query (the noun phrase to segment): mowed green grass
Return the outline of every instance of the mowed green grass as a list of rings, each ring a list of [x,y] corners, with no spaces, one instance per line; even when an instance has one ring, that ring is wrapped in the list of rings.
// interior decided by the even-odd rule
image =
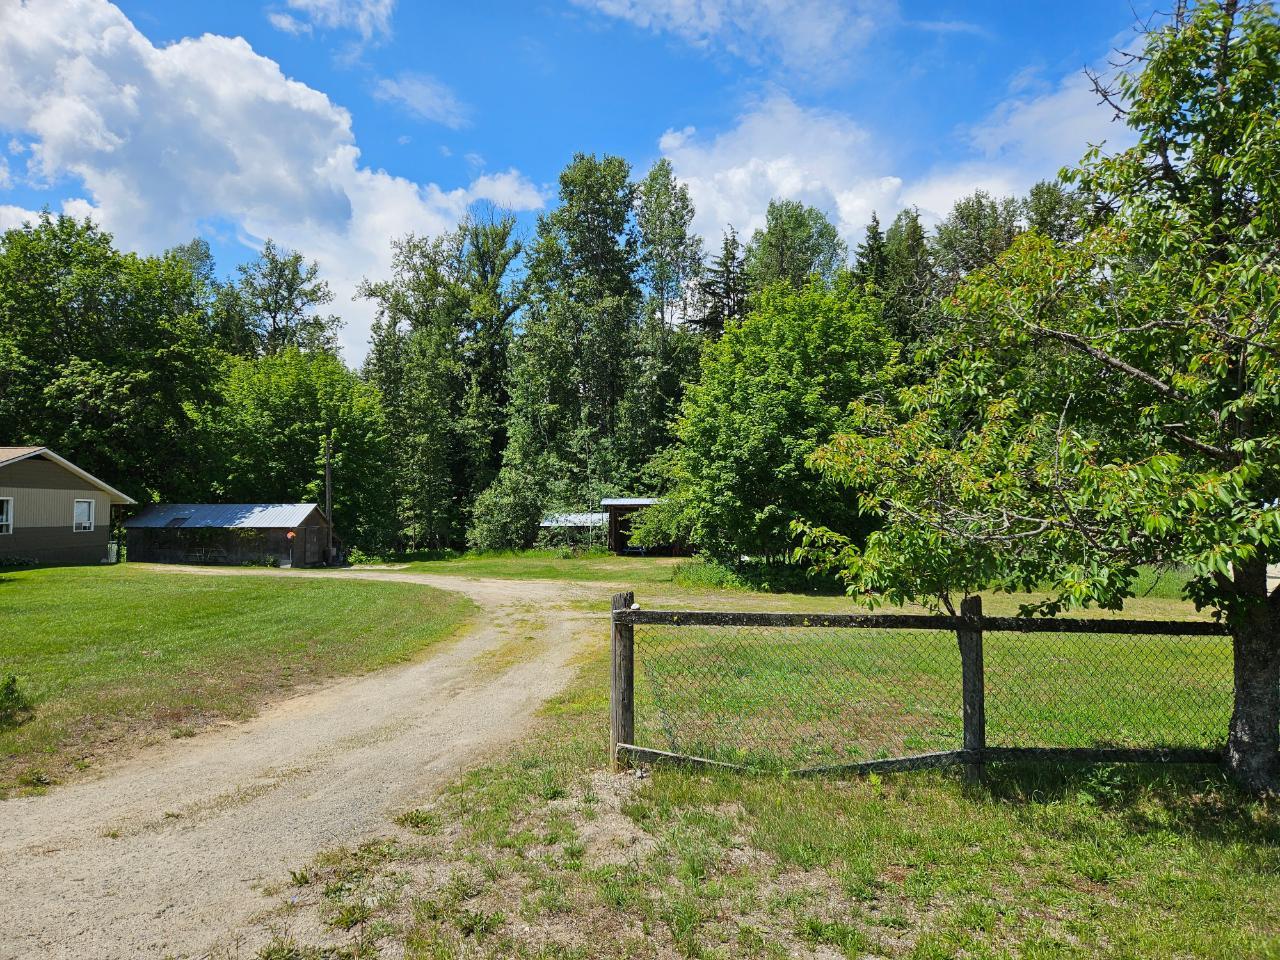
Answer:
[[[680,565],[694,562],[687,559],[654,557],[620,556],[599,551],[567,556],[564,551],[549,549],[532,549],[523,551],[466,554],[429,559],[416,559],[411,555],[396,565],[403,563],[410,572],[478,578],[557,580],[571,582],[595,582],[638,585],[671,584]]]
[[[33,716],[18,727],[0,731],[0,794],[18,788],[39,788],[103,757],[118,755],[148,737],[184,737],[213,722],[247,718],[263,701],[299,685],[338,675],[365,671],[411,658],[432,644],[452,635],[472,612],[474,606],[461,596],[411,584],[257,576],[182,575],[127,564],[100,568],[60,568],[0,572],[0,675],[13,672],[34,703]]]

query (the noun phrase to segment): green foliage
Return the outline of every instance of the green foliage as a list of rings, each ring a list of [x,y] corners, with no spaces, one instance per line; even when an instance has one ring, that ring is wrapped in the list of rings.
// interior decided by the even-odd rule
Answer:
[[[946,307],[951,327],[929,351],[938,371],[926,385],[901,392],[896,407],[856,406],[850,431],[814,456],[814,462],[830,479],[851,484],[889,520],[863,547],[830,530],[809,529],[807,552],[872,600],[946,596],[991,582],[1011,591],[1049,582],[1055,594],[1036,608],[1044,614],[1092,604],[1115,609],[1134,594],[1141,563],[1188,568],[1187,596],[1223,616],[1233,627],[1240,683],[1229,738],[1229,763],[1251,789],[1271,789],[1280,778],[1280,601],[1269,593],[1266,567],[1280,559],[1280,282],[1275,252],[1280,246],[1280,24],[1271,6],[1220,3],[1181,9],[1170,25],[1149,34],[1141,71],[1120,74],[1118,91],[1100,90],[1106,99],[1127,103],[1125,118],[1138,137],[1135,146],[1109,157],[1094,148],[1070,178],[1086,196],[1105,198],[1110,209],[1078,240],[1026,233],[990,266],[967,275]]]
[[[883,289],[887,277],[888,259],[886,240],[877,215],[873,212],[871,220],[867,226],[863,242],[856,248],[853,275],[859,284],[872,285],[878,289]]]
[[[327,282],[320,278],[318,263],[307,263],[300,252],[281,248],[268,238],[258,258],[238,267],[239,281],[216,289],[217,326],[227,349],[235,353],[267,355],[292,347],[310,351],[332,351],[336,349],[336,334],[342,323],[337,316],[320,314],[318,310],[331,304],[334,298]]]
[[[743,249],[731,225],[724,232],[720,250],[705,269],[699,289],[700,307],[692,321],[708,335],[718,336],[729,322],[740,319],[745,313],[748,291]]]
[[[333,437],[333,495],[335,528],[344,542],[372,549],[389,542],[394,514],[384,475],[391,448],[379,393],[346,368],[336,356],[325,352],[304,353],[292,346],[275,355],[228,361],[220,402],[201,409],[200,417],[210,453],[219,469],[209,483],[214,499],[226,502],[324,502],[324,437]]]
[[[798,288],[815,276],[830,282],[847,263],[848,251],[836,228],[822,211],[794,200],[770,200],[766,214],[766,226],[753,233],[745,254],[745,268],[749,288],[754,294],[781,280]]]
[[[13,674],[7,674],[0,678],[0,730],[15,727],[30,715],[33,705],[29,697],[19,684],[17,676]]]
[[[486,551],[500,550],[527,545],[534,541],[543,512],[545,496],[538,488],[510,471],[504,471],[477,499],[471,525],[467,533],[468,546],[475,550]]]
[[[1023,235],[995,265],[968,278],[948,308],[957,328],[933,349],[942,364],[929,387],[902,393],[898,415],[866,405],[854,411],[857,429],[824,450],[814,461],[828,476],[863,487],[875,480],[874,501],[892,521],[862,550],[828,539],[854,588],[905,599],[997,582],[1012,589],[1050,578],[1059,590],[1052,609],[1093,603],[1114,608],[1132,594],[1139,563],[1185,564],[1192,572],[1188,590],[1199,601],[1231,614],[1246,606],[1249,592],[1233,581],[1233,572],[1280,556],[1280,456],[1276,436],[1280,278],[1269,264],[1280,219],[1280,196],[1270,173],[1280,161],[1275,125],[1258,123],[1280,110],[1280,27],[1259,9],[1245,14],[1222,64],[1218,52],[1231,20],[1207,6],[1187,21],[1152,35],[1147,70],[1124,80],[1139,144],[1111,158],[1093,151],[1073,177],[1090,194],[1118,197],[1112,217],[1075,243],[1061,244],[1042,234]],[[1172,144],[1176,162],[1167,175],[1151,176]]]
[[[642,514],[633,531],[639,543],[658,543],[676,539],[694,543],[716,559],[736,565],[745,556],[782,560],[790,553],[790,522],[802,517],[855,533],[866,524],[839,489],[808,468],[806,458],[846,424],[846,411],[852,400],[877,396],[891,385],[898,348],[883,326],[879,304],[846,279],[829,289],[816,280],[798,291],[781,284],[762,292],[753,311],[704,350],[700,382],[690,390],[675,428],[679,442],[663,465],[671,486],[664,503]]]
[[[926,233],[917,211],[913,208],[899,212],[885,235],[885,277],[883,285],[884,314],[891,333],[906,345],[920,340],[929,325],[929,317],[934,305],[934,275]]]
[[[515,218],[507,216],[487,220],[468,216],[452,233],[432,239],[410,235],[395,242],[392,278],[362,285],[362,295],[375,301],[379,308],[363,376],[381,391],[390,434],[396,438],[386,474],[396,502],[397,542],[403,548],[442,547],[459,543],[478,494],[492,482],[502,459],[508,398],[506,372],[514,317],[523,296],[521,285],[509,276],[522,247],[514,237]]]
[[[0,417],[6,442],[48,445],[92,473],[107,478],[134,497],[146,500],[156,491],[193,492],[200,489],[200,445],[189,407],[210,400],[215,388],[218,355],[208,343],[202,311],[204,292],[187,261],[176,255],[143,258],[115,250],[111,236],[88,222],[45,212],[38,220],[0,235]]]

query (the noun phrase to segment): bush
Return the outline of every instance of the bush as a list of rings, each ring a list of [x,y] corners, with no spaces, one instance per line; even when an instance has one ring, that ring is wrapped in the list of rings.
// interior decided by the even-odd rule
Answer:
[[[5,729],[17,726],[25,720],[32,713],[33,706],[29,698],[21,688],[15,675],[7,674],[0,682],[0,729]]]
[[[503,470],[495,480],[476,500],[467,539],[470,548],[479,551],[495,551],[526,548],[533,543],[542,517],[543,505],[542,498],[536,484],[508,470]]]

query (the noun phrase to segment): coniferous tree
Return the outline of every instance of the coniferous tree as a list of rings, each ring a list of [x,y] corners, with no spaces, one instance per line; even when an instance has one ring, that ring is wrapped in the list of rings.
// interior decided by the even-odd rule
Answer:
[[[929,316],[935,302],[933,268],[925,231],[917,209],[911,208],[900,211],[886,233],[885,242],[885,320],[892,334],[902,343],[910,344],[919,341],[930,326]]]
[[[694,321],[703,332],[718,337],[729,322],[740,319],[745,312],[748,291],[743,249],[732,226],[727,226],[719,250],[706,269],[700,288],[701,309],[695,314]]]
[[[886,243],[877,214],[873,211],[863,242],[856,248],[853,271],[855,279],[862,285],[870,284],[878,288],[883,288],[887,272],[887,258]]]

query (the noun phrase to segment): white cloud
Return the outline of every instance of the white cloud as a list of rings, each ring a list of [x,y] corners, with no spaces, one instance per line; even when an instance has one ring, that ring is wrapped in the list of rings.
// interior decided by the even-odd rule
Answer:
[[[268,236],[317,260],[338,296],[338,307],[349,323],[342,337],[351,360],[363,356],[371,314],[369,304],[350,300],[361,277],[383,275],[389,267],[390,240],[407,232],[432,233],[449,228],[473,201],[488,199],[524,209],[541,207],[542,195],[516,171],[480,178],[469,186],[447,190],[361,165],[349,114],[318,91],[285,77],[276,63],[255,53],[244,40],[207,35],[157,48],[106,0],[43,0],[39,5],[0,4],[0,128],[29,140],[28,174],[51,179],[71,176],[82,182],[86,197],[63,205],[78,216],[91,211],[127,247],[151,252],[190,239],[209,218],[232,222],[245,243],[255,247]]]
[[[902,181],[886,172],[889,165],[868,133],[847,116],[836,112],[800,107],[786,96],[774,95],[743,114],[734,128],[713,138],[701,138],[693,128],[665,133],[658,146],[671,161],[676,174],[688,185],[697,210],[696,229],[705,236],[714,237],[730,222],[744,236],[763,226],[766,207],[771,198],[797,199],[827,211],[845,237],[859,236],[873,209],[884,211],[895,205]]]
[[[39,219],[39,213],[18,206],[0,204],[0,232],[20,227],[27,222],[33,222]]]
[[[692,128],[666,131],[658,146],[688,186],[698,211],[694,229],[712,239],[730,222],[745,236],[761,225],[770,198],[796,199],[825,210],[849,243],[858,242],[873,209],[885,221],[903,207],[918,206],[927,222],[942,219],[958,199],[981,188],[995,195],[1024,194],[1036,181],[1054,177],[1061,167],[1078,161],[1089,144],[1106,140],[1109,148],[1126,146],[1133,140],[1126,128],[1110,123],[1111,111],[1098,106],[1083,75],[1072,75],[1034,95],[1023,93],[1002,103],[977,125],[957,132],[952,162],[908,175],[876,138],[846,114],[801,106],[785,95],[778,94],[749,107],[730,130],[708,138]]]
[[[13,183],[13,179],[7,159],[0,157],[0,189],[8,189],[12,187]]]
[[[374,96],[381,100],[398,102],[418,117],[456,129],[466,126],[468,119],[468,110],[446,85],[427,75],[415,73],[403,73],[396,77],[379,79],[374,88]]]
[[[272,26],[281,31],[294,35],[310,34],[312,30],[311,24],[303,21],[286,12],[278,11],[273,11],[268,13],[267,17]]]
[[[343,29],[355,31],[365,42],[377,36],[390,36],[391,22],[396,0],[285,0],[287,8],[295,14],[276,12],[268,15],[271,23],[279,29],[292,33],[309,32],[312,25],[327,29]]]
[[[656,32],[671,33],[697,47],[723,50],[752,62],[780,61],[791,68],[815,72],[844,61],[851,52],[862,47],[879,23],[896,18],[896,3],[867,0],[572,0],[575,4]]]

